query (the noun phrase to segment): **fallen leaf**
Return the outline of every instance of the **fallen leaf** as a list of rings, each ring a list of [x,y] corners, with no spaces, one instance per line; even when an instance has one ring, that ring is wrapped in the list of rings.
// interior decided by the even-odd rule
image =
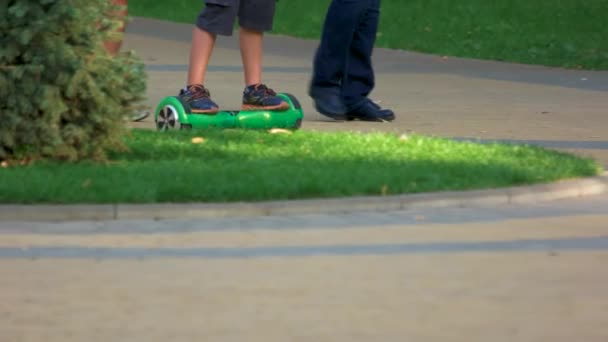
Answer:
[[[87,179],[82,183],[82,187],[84,188],[88,188],[91,184],[91,179]]]
[[[201,144],[205,142],[205,139],[202,137],[196,137],[192,138],[191,142],[194,144]]]
[[[25,166],[29,165],[34,161],[31,159],[26,159],[28,158],[21,160],[19,163],[20,166]]]
[[[383,185],[381,189],[382,196],[386,196],[388,193],[388,187],[387,185]]]
[[[292,134],[294,133],[289,130],[276,128],[275,128],[268,131],[272,134]]]

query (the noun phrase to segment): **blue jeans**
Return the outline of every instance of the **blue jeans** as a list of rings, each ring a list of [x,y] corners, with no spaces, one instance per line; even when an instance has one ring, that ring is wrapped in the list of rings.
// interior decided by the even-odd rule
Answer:
[[[311,88],[317,90],[339,90],[343,101],[350,111],[365,102],[375,85],[375,78],[371,59],[378,27],[380,10],[380,0],[333,0],[328,10],[320,43],[314,61],[314,67]]]

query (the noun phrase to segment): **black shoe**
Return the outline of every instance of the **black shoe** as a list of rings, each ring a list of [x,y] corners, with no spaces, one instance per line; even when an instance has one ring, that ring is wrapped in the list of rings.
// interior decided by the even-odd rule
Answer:
[[[363,104],[350,111],[346,114],[347,120],[351,120],[372,121],[378,122],[393,121],[395,118],[394,112],[389,109],[382,109],[380,106],[368,99],[363,103]]]
[[[309,94],[314,101],[315,108],[320,113],[335,120],[346,120],[347,109],[342,100],[339,89],[335,88],[314,88],[310,87]]]

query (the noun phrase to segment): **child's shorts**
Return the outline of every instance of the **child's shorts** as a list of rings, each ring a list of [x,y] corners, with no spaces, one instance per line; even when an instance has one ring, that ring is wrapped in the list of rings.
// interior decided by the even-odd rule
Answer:
[[[240,26],[251,30],[264,32],[272,29],[276,0],[205,0],[206,6],[198,17],[196,25],[200,28],[211,33],[229,36],[232,35],[236,18],[238,17]]]

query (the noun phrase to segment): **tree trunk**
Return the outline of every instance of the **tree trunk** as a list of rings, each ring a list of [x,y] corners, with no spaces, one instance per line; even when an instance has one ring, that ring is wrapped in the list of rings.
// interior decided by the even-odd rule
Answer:
[[[108,0],[112,1],[114,6],[121,6],[125,8],[117,14],[123,18],[123,24],[118,31],[123,32],[125,31],[126,21],[126,17],[128,14],[127,5],[128,7],[128,0]],[[122,39],[119,41],[107,41],[103,43],[107,51],[112,55],[116,55],[119,51],[122,45]]]

